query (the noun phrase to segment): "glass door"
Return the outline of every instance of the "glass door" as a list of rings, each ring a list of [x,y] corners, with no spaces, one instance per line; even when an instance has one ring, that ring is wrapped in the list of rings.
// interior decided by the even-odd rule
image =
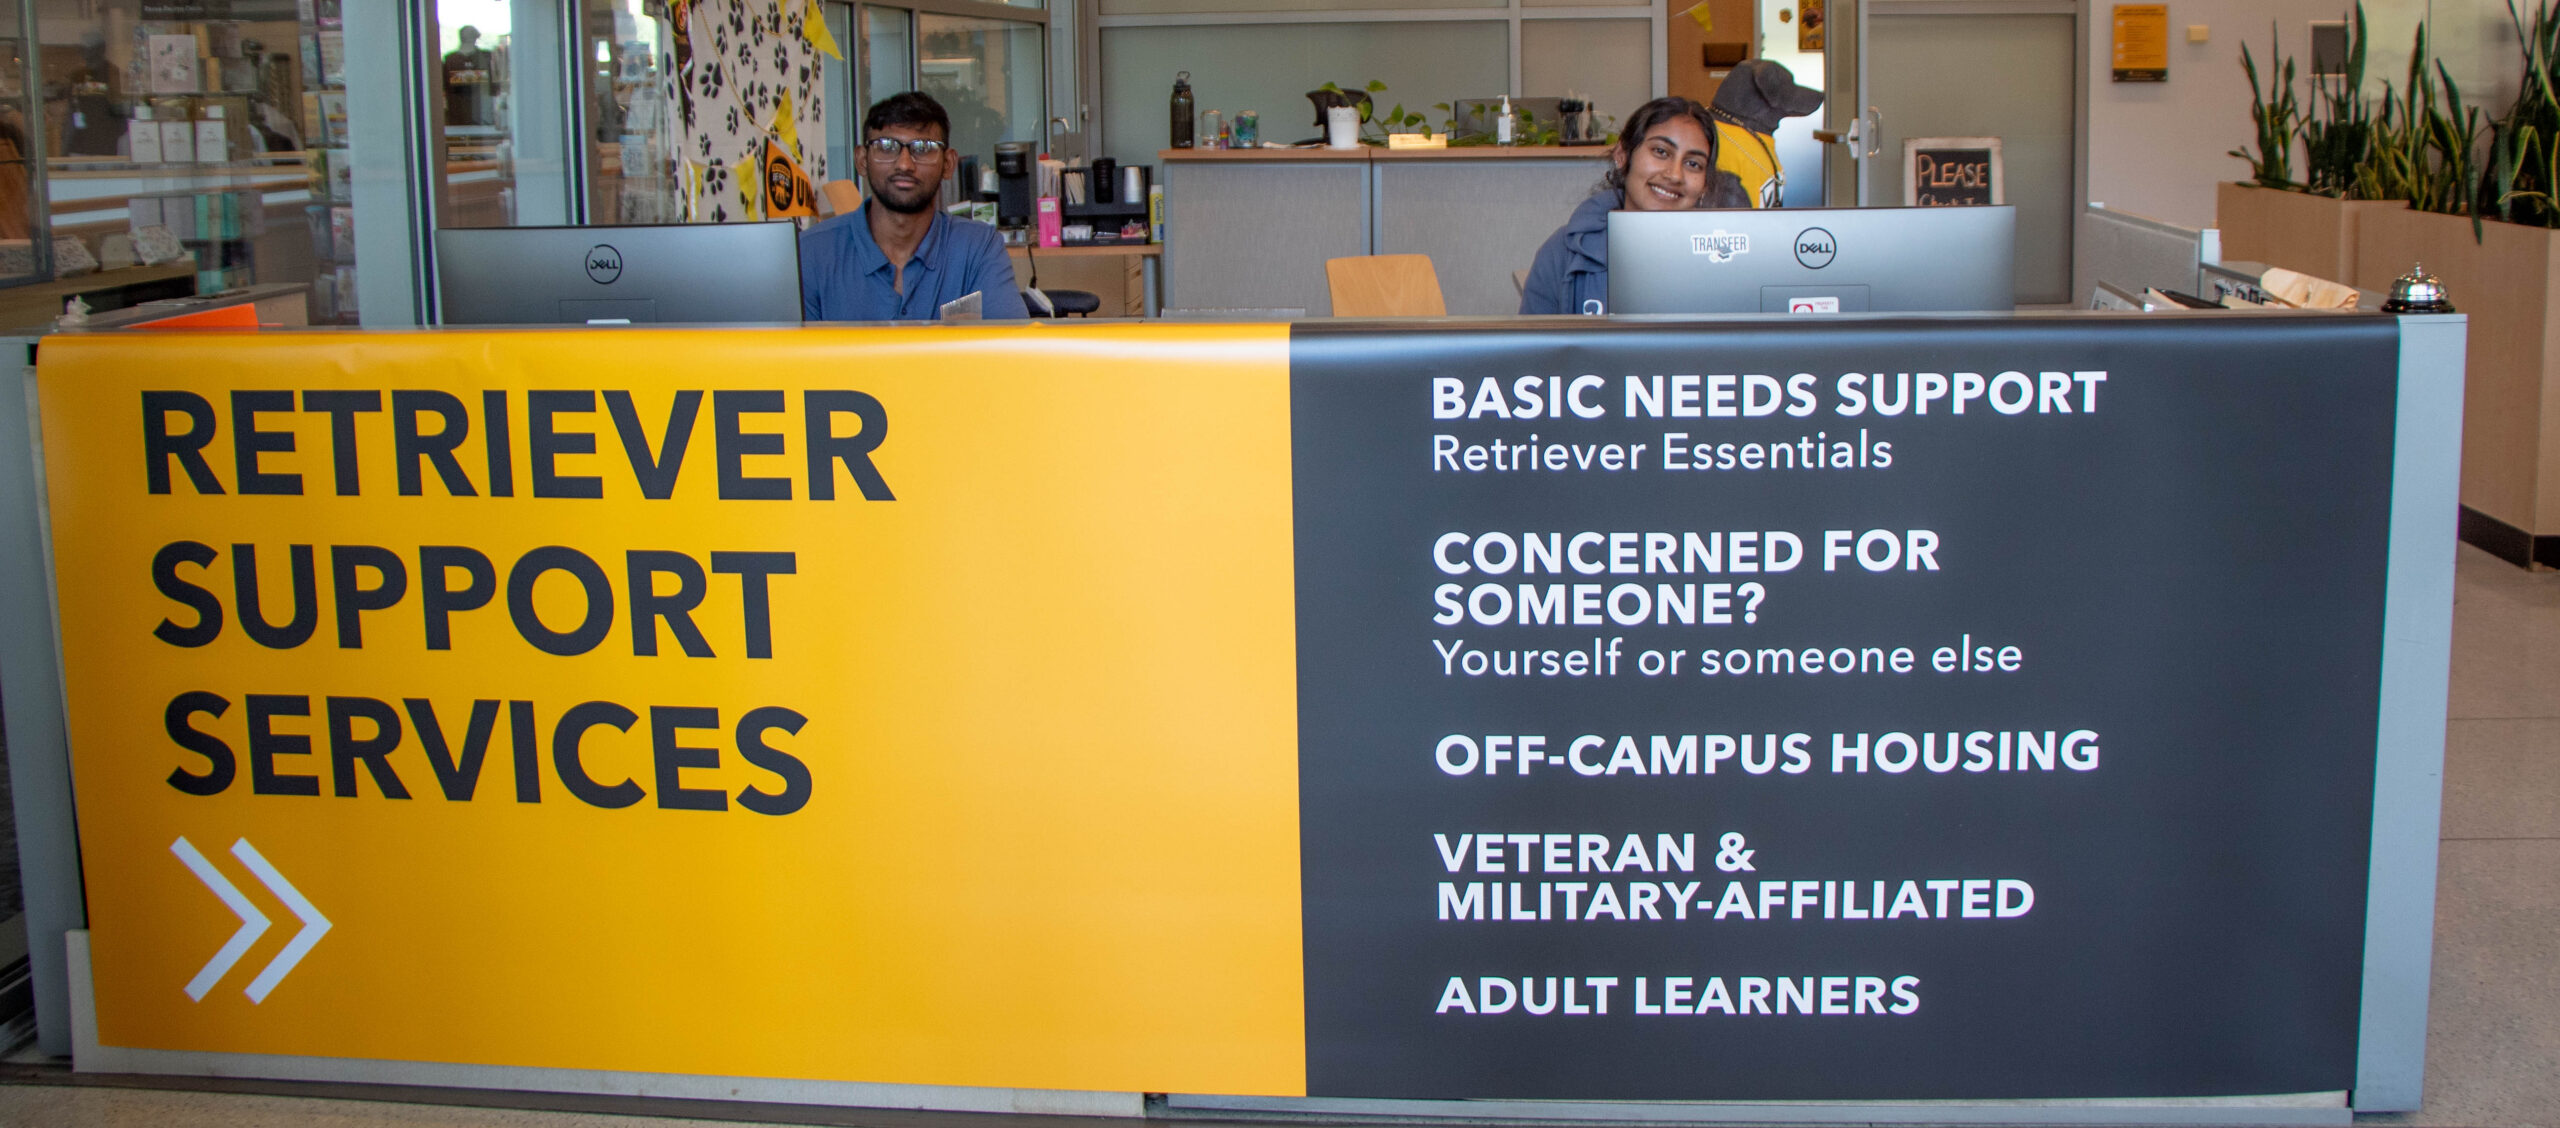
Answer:
[[[530,6],[511,0],[435,0],[434,19],[437,64],[433,69],[436,151],[443,173],[437,180],[439,225],[446,227],[502,227],[519,222],[511,118],[517,106],[511,87],[511,55],[516,48],[517,8]]]
[[[915,17],[918,44],[917,87],[940,102],[951,117],[953,149],[964,156],[975,156],[991,166],[997,142],[1042,140],[1047,84],[1041,25],[1008,20],[918,12]]]
[[[1913,195],[1905,190],[1905,140],[1915,138],[1997,138],[2005,203],[2016,208],[2016,299],[2023,304],[2069,303],[2074,227],[2081,197],[2075,189],[2079,22],[2074,5],[2064,3],[1942,4],[1908,15],[1888,10],[1871,15],[1866,30],[1868,94],[1882,121],[1869,123],[1876,156],[1867,162],[1861,206],[1898,206]],[[1949,73],[1974,76],[1962,85],[1946,82]]]
[[[1047,13],[1037,0],[999,5],[961,0],[933,0],[906,7],[866,4],[860,7],[859,71],[854,86],[860,96],[848,115],[858,136],[860,119],[869,106],[896,93],[917,89],[934,97],[951,117],[953,150],[969,167],[992,168],[996,143],[1006,141],[1045,142],[1044,125],[1048,118]]]
[[[663,0],[583,0],[581,67],[585,75],[583,117],[589,170],[587,221],[595,225],[671,223],[684,221],[678,143],[680,135],[671,80],[674,68],[672,27]]]

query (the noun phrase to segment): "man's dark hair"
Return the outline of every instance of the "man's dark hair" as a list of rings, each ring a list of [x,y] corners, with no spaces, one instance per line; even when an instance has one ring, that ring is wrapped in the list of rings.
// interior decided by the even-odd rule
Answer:
[[[1644,137],[1656,126],[1666,121],[1684,117],[1693,119],[1706,138],[1712,192],[1720,140],[1713,120],[1707,107],[1691,99],[1678,96],[1668,96],[1647,102],[1634,111],[1622,128],[1616,148],[1619,159],[1603,178],[1604,185],[1611,189],[1624,189],[1624,166],[1632,159]]]
[[[943,106],[931,96],[919,91],[910,91],[893,95],[871,106],[866,114],[863,124],[866,135],[875,134],[892,125],[928,126],[937,127],[945,140],[951,136],[950,119]]]

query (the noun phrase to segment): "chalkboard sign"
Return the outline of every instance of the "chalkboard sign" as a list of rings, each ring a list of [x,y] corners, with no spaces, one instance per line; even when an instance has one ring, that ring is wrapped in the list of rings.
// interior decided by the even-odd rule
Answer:
[[[1903,205],[1908,206],[1991,206],[2004,204],[2000,139],[1995,137],[1909,138],[1903,142]]]

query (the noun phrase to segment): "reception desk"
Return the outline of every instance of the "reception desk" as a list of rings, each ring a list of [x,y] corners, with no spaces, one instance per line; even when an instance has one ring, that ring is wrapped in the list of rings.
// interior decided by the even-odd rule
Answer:
[[[1137,1117],[1149,1092],[1203,1112],[1551,1119],[2347,1124],[2353,1112],[2415,1108],[2424,1045],[2449,630],[2462,319],[2234,314],[2029,316],[260,333],[49,336],[0,410],[0,662],[44,1033],[82,1069]]]
[[[1451,315],[1510,315],[1520,308],[1514,272],[1528,269],[1539,246],[1595,187],[1608,167],[1605,147],[1496,147],[1396,150],[1354,149],[1164,150],[1158,154],[1166,187],[1165,308],[1173,311],[1296,310],[1313,317],[1331,313],[1324,264],[1330,258],[1386,254],[1430,255]]]

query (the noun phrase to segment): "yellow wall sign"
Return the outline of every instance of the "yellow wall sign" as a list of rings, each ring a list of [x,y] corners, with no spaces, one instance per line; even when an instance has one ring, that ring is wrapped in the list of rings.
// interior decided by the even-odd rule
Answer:
[[[147,1048],[906,1083],[1282,1094],[1304,1092],[1286,329],[1023,329],[419,333],[49,338],[40,354],[41,404],[101,1042]]]
[[[2113,7],[2112,28],[2112,79],[2119,82],[2160,82],[2166,80],[2168,69],[2168,4],[2118,4]]]

